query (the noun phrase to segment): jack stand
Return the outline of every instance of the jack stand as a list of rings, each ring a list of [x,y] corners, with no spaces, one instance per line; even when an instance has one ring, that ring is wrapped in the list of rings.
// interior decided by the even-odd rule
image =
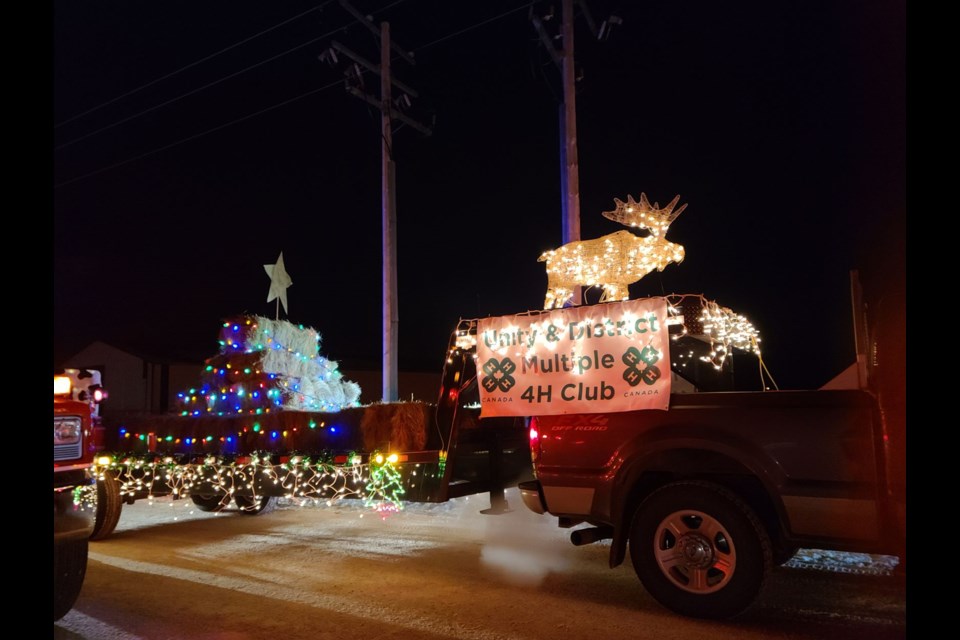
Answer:
[[[512,512],[506,499],[503,489],[501,488],[498,490],[490,490],[490,508],[481,510],[480,513],[486,515],[499,515]]]
[[[490,431],[491,440],[489,454],[490,488],[489,493],[490,507],[479,512],[485,515],[499,515],[512,512],[505,497],[504,484],[502,476],[502,443],[499,431]]]

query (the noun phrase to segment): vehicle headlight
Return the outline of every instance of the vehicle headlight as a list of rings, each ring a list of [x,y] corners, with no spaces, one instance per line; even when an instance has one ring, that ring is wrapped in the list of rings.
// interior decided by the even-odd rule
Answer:
[[[81,420],[78,418],[69,418],[54,421],[54,445],[73,444],[79,441],[81,436],[82,428]]]

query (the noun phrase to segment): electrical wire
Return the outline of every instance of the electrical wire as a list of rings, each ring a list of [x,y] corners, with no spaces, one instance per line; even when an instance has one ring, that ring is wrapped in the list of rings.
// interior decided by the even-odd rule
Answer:
[[[54,190],[75,182],[150,156],[262,114],[336,85],[343,81],[337,81],[315,90],[310,91],[293,98],[207,130],[121,161],[72,178],[54,185]],[[54,149],[60,149],[107,129],[128,121],[232,77],[331,35],[359,21],[354,20],[325,35],[304,43],[287,51],[178,97],[165,102],[61,145]],[[475,24],[421,46],[412,51],[419,51],[462,34],[533,5],[536,2],[529,2],[521,6]],[[379,13],[400,4],[406,0],[397,0],[376,11]]]
[[[69,118],[55,125],[55,129],[100,109],[121,99],[127,97],[153,85],[209,60],[265,34],[317,10],[321,9],[333,0],[327,0],[325,2],[251,36],[193,62],[133,89]]]
[[[343,80],[338,80],[290,99],[234,120],[152,150],[127,159],[101,168],[54,185],[54,190],[66,185],[152,155],[236,124],[289,104],[306,97],[320,92],[340,84]]]
[[[418,52],[444,41],[463,34],[484,25],[531,6],[536,3],[532,1],[493,17],[474,24],[465,28],[413,49],[414,52]]]
[[[324,34],[271,57],[183,94],[100,128],[55,147],[54,151],[59,150],[97,134],[115,127],[146,114],[244,73],[337,33],[360,21],[354,20]],[[63,124],[141,90],[164,79],[168,78],[186,69],[208,60],[292,21],[329,4],[332,0],[326,2],[233,45],[146,84],[61,123]],[[401,3],[406,0],[398,0],[378,10],[378,14]]]
[[[763,383],[765,373],[767,378],[769,378],[770,382],[773,386],[775,390],[779,390],[779,387],[767,367],[761,356],[758,351],[758,360],[760,369],[761,383]],[[767,390],[766,384],[762,384],[762,389]]]
[[[283,52],[197,88],[146,109],[140,112],[95,130],[58,146],[53,150],[60,150],[75,143],[134,119],[223,82],[307,46],[341,31],[344,27],[337,28],[323,35],[305,42]]]

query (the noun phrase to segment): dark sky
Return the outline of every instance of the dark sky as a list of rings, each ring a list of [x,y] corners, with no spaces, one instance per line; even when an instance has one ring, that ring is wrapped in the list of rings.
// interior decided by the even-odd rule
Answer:
[[[334,1],[55,2],[53,17],[54,75],[54,365],[97,339],[161,357],[198,362],[215,353],[220,319],[246,313],[274,315],[264,268],[282,253],[294,286],[288,289],[289,319],[315,328],[323,335],[322,352],[345,367],[379,364],[381,347],[380,125],[377,111],[343,91],[344,58],[335,68],[317,59],[334,38],[370,59],[378,57],[375,38]],[[817,387],[854,360],[848,271],[859,268],[869,301],[905,285],[905,4],[902,0],[693,2],[589,0],[588,6],[597,22],[612,13],[622,19],[605,42],[594,40],[581,16],[576,21],[576,55],[583,74],[577,96],[582,238],[598,237],[622,228],[600,215],[629,194],[665,203],[678,193],[689,206],[671,228],[667,238],[686,247],[686,260],[631,286],[632,296],[698,292],[751,318],[762,334],[765,361],[781,388]],[[435,126],[430,138],[407,126],[396,130],[400,370],[439,370],[448,337],[458,318],[517,313],[541,307],[547,279],[538,254],[561,244],[558,108],[559,75],[533,31],[525,1],[355,0],[355,7],[391,24],[393,39],[416,55],[416,67],[394,56],[394,76],[418,90],[408,113]],[[559,2],[534,2],[532,10],[543,16],[554,3],[559,17]],[[200,60],[287,21],[291,21],[208,60]],[[367,72],[366,87],[376,94],[380,81]]]

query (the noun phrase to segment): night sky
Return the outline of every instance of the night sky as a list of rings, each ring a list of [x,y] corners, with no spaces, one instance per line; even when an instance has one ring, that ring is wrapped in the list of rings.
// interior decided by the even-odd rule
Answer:
[[[197,362],[216,353],[219,322],[242,313],[275,315],[264,268],[282,253],[294,285],[287,291],[291,321],[314,327],[323,337],[321,352],[344,367],[379,367],[381,347],[380,113],[344,91],[345,57],[335,67],[317,59],[334,38],[370,60],[379,61],[376,39],[336,2],[171,1],[90,3],[53,1],[54,366],[96,339],[159,358]],[[577,97],[582,239],[594,238],[623,228],[600,215],[629,194],[665,203],[678,193],[688,206],[666,236],[686,248],[686,260],[630,286],[631,297],[697,292],[748,317],[760,329],[765,362],[781,388],[817,387],[854,360],[848,271],[859,268],[869,302],[905,287],[905,1],[699,2],[588,0],[597,23],[612,14],[622,19],[604,42],[593,38],[582,16],[577,18],[575,48],[582,75]],[[419,92],[406,113],[435,127],[429,138],[409,127],[396,127],[400,370],[439,371],[449,334],[459,318],[511,314],[542,307],[547,278],[539,253],[561,244],[558,108],[561,78],[530,23],[530,10],[541,16],[557,5],[547,29],[556,30],[560,2],[405,0],[354,0],[358,9],[390,24],[394,41],[416,54],[416,67],[394,55],[393,75]],[[380,80],[365,72],[365,87],[376,95]]]

